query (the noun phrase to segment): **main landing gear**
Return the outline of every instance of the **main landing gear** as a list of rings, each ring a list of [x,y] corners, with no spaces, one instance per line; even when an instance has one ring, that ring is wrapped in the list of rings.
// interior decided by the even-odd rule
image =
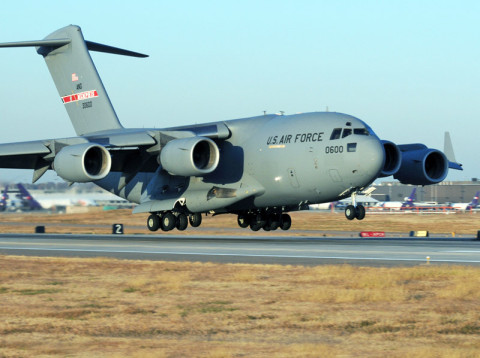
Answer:
[[[291,226],[291,218],[288,214],[279,212],[265,213],[260,212],[256,213],[239,213],[237,220],[238,224],[241,228],[245,228],[249,227],[253,231],[257,231],[261,229],[268,231],[273,231],[279,229],[285,230],[289,230]]]
[[[181,231],[185,230],[188,226],[189,222],[192,227],[197,227],[201,224],[202,218],[200,213],[195,213],[188,216],[184,213],[168,211],[158,213],[153,213],[148,217],[147,222],[147,226],[150,231],[157,231],[159,228],[163,231],[170,231],[175,228]]]
[[[253,213],[249,212],[239,213],[237,219],[238,225],[242,228],[249,228],[253,231],[257,231],[261,229],[268,231],[273,231],[278,229],[289,230],[291,226],[291,216],[280,211],[273,211],[269,212],[265,211],[261,211]],[[188,227],[188,224],[193,227],[197,227],[201,225],[202,219],[201,213],[186,214],[182,212],[168,211],[162,211],[164,212],[152,213],[150,214],[147,220],[147,226],[150,231],[156,231],[159,229],[166,232],[175,229],[182,231]]]
[[[360,204],[356,204],[356,193],[352,193],[352,205],[348,205],[345,209],[345,215],[348,220],[352,220],[356,218],[358,220],[363,220],[365,217],[366,212],[364,206]]]

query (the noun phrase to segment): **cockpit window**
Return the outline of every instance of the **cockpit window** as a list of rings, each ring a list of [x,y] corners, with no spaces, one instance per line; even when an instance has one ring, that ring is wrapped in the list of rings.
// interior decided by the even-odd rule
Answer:
[[[343,138],[344,138],[352,134],[352,129],[350,128],[346,128],[343,130],[342,137]]]
[[[342,129],[340,128],[335,128],[332,133],[330,139],[331,140],[339,139],[340,137],[340,136]]]
[[[368,136],[370,134],[368,130],[365,128],[355,128],[354,130],[354,134],[359,135],[364,135]]]

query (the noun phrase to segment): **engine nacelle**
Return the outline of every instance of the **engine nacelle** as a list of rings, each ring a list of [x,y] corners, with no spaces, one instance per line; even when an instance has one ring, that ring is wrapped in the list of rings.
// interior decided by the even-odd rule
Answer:
[[[400,168],[394,177],[404,184],[419,185],[427,185],[439,183],[444,180],[448,173],[449,162],[444,153],[438,150],[429,148],[422,144],[410,144],[406,145],[400,145],[398,146],[402,153],[402,160]]]
[[[174,139],[167,143],[160,153],[160,163],[164,169],[172,175],[185,176],[202,176],[212,172],[217,168],[219,161],[219,151],[215,142],[209,138],[197,136],[188,138]]]
[[[385,156],[385,161],[384,166],[379,176],[381,177],[385,177],[393,175],[399,171],[402,161],[402,154],[400,150],[396,144],[390,141],[382,140],[384,148]]]
[[[111,165],[111,157],[107,149],[101,145],[89,143],[83,143],[81,144],[71,145],[63,148],[56,154],[53,165],[53,168],[60,177],[65,180],[71,182],[88,182],[102,179],[110,173]]]

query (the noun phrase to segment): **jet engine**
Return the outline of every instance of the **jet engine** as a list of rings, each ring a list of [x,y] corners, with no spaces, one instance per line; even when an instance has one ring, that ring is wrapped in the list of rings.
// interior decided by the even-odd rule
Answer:
[[[173,175],[184,176],[202,176],[212,172],[217,168],[219,161],[219,151],[215,142],[209,138],[197,136],[187,138],[175,139],[168,142],[163,148],[159,157],[163,169]]]
[[[399,145],[398,147],[402,153],[401,165],[398,171],[394,174],[394,178],[399,180],[402,184],[423,185],[435,184],[444,180],[447,175],[449,166],[449,162],[444,153],[438,150],[429,148],[422,144],[408,144],[404,145]]]
[[[111,157],[107,149],[101,145],[89,143],[83,143],[81,144],[72,145],[62,148],[56,155],[53,164],[53,168],[60,177],[65,180],[71,182],[88,182],[102,179],[110,173],[111,165]]]
[[[393,175],[399,170],[402,162],[402,154],[400,150],[396,144],[390,141],[382,140],[384,148],[385,156],[385,161],[383,169],[380,173],[380,177],[385,177]]]

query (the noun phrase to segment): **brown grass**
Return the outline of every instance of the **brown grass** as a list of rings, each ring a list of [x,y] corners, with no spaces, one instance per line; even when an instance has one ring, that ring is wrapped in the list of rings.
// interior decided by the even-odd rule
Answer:
[[[419,266],[412,268],[381,268],[353,267],[348,265],[311,267],[264,265],[158,262],[102,259],[39,258],[0,256],[0,356],[11,357],[37,356],[182,357],[321,357],[385,357],[477,357],[480,352],[480,268],[451,266]]]
[[[365,219],[361,221],[356,220],[348,221],[342,213],[308,212],[292,212],[292,228],[288,233],[281,230],[275,231],[275,235],[304,236],[315,236],[332,235],[332,231],[342,231],[351,232],[356,237],[360,231],[385,231],[389,233],[400,233],[407,234],[411,231],[426,230],[435,233],[475,235],[480,228],[480,214],[460,213],[447,215],[443,214],[378,214],[368,213]],[[146,214],[131,214],[131,209],[104,211],[95,208],[87,213],[55,215],[44,213],[24,213],[2,214],[0,218],[0,232],[15,232],[32,233],[36,225],[45,225],[47,233],[84,233],[107,234],[112,233],[112,223],[124,223],[126,234],[152,234],[146,227]],[[213,234],[242,235],[249,235],[253,233],[248,229],[240,229],[237,224],[235,215],[204,216],[201,228],[189,228],[183,232],[174,231],[166,233],[159,231],[154,234],[187,234],[209,235]],[[254,235],[272,235],[262,230]]]

